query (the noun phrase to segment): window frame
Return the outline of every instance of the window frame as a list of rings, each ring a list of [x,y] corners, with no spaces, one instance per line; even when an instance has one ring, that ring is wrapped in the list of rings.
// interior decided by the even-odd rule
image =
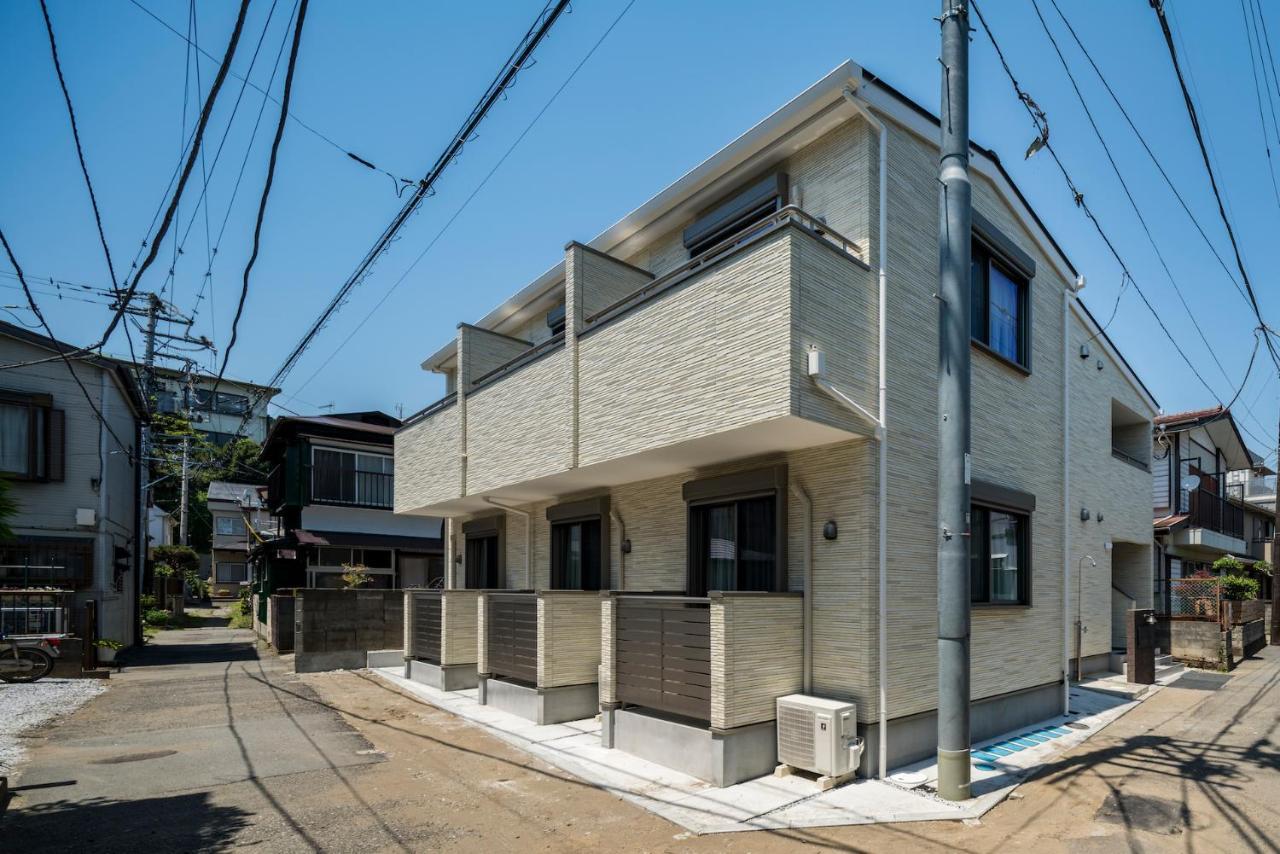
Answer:
[[[51,395],[35,394],[0,389],[0,404],[26,410],[28,437],[26,445],[26,465],[24,471],[10,471],[0,469],[0,473],[14,481],[29,482],[50,482],[63,480],[65,449],[65,411],[53,408]]]
[[[735,585],[741,571],[740,554],[742,537],[737,509],[739,502],[766,497],[773,497],[774,573],[768,592],[785,592],[787,588],[787,572],[788,466],[782,464],[773,466],[716,477],[686,482],[682,490],[686,506],[686,593],[691,596],[705,596],[709,593],[707,573],[696,565],[701,560],[695,539],[694,514],[705,508],[730,504],[734,506],[735,558]]]
[[[991,249],[987,243],[975,238],[971,252],[971,342],[980,350],[1026,374],[1031,374],[1031,325],[1030,321],[1031,301],[1031,280],[1021,273],[998,252]],[[1016,286],[1018,307],[1017,328],[1017,355],[1013,358],[997,349],[991,342],[991,271],[994,266]],[[975,279],[975,274],[981,269],[981,279]]]
[[[248,526],[243,518],[232,515],[220,514],[214,517],[214,534],[217,536],[248,536]],[[239,531],[226,532],[219,530],[219,524],[225,521],[239,524]]]
[[[1022,510],[1009,507],[972,501],[971,506],[971,532],[970,603],[972,608],[1025,608],[1031,606],[1032,582],[1031,554],[1032,550],[1032,514]],[[1017,564],[1017,585],[1018,597],[1016,601],[993,600],[991,592],[991,552],[990,519],[992,513],[1008,516],[1018,521]],[[974,559],[983,567],[985,594],[981,595],[975,587]],[[986,521],[979,523],[980,517]]]
[[[549,576],[550,590],[610,590],[612,577],[611,552],[610,498],[606,496],[564,503],[547,508],[546,517],[550,525],[549,537],[550,545],[550,569]],[[585,567],[578,587],[565,586],[565,567],[560,564],[565,554],[558,542],[559,530],[591,523],[598,524],[597,548],[593,550],[597,556],[595,586],[590,586]]]
[[[506,577],[506,560],[505,513],[474,519],[463,523],[462,528],[463,584],[465,589],[500,589]],[[490,540],[494,541],[494,559],[491,575],[483,581],[493,580],[493,585],[473,586],[473,581],[478,581],[467,557],[472,543],[478,543]]]
[[[376,450],[347,448],[330,445],[312,444],[310,450],[309,502],[319,504],[377,509],[391,509],[393,505],[395,468],[394,455]],[[340,494],[335,497],[331,490],[322,495],[317,488],[317,477],[322,469],[317,463],[317,456],[322,453],[350,456],[350,469],[340,465],[333,470]],[[376,458],[380,460],[381,471],[360,468],[362,458]],[[360,474],[386,476],[388,480],[361,480]],[[348,483],[348,475],[351,492],[348,498],[345,493],[345,487]],[[387,501],[376,500],[385,496]]]

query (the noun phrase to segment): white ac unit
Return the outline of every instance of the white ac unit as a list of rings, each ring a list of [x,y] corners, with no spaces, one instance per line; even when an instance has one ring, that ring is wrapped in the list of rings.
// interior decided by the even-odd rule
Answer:
[[[855,771],[862,753],[861,741],[857,736],[856,705],[848,702],[795,694],[778,698],[776,707],[777,721],[777,750],[780,763],[829,777],[843,777]]]

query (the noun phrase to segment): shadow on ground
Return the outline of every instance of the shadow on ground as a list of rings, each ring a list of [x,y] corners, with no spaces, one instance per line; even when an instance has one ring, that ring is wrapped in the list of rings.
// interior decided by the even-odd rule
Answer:
[[[250,813],[239,808],[214,805],[207,792],[125,801],[96,798],[82,801],[63,800],[34,805],[0,815],[0,846],[3,850],[36,854],[73,850],[97,852],[180,851],[215,851],[230,850],[238,833],[249,825]],[[19,792],[14,795],[11,807],[21,804]],[[68,846],[68,840],[75,840],[73,848]]]

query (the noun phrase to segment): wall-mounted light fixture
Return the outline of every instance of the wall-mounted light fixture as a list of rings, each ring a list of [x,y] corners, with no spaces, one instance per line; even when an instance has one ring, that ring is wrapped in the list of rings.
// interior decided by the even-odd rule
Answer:
[[[632,541],[628,538],[623,540],[620,547],[623,554],[630,554],[632,550]]]
[[[823,531],[823,536],[827,541],[836,540],[838,536],[838,528],[837,523],[833,520],[829,520],[824,524]]]
[[[1088,343],[1085,343],[1080,346],[1080,358],[1085,359],[1089,358],[1091,354],[1091,351]]]
[[[1086,508],[1082,508],[1080,511],[1080,521],[1088,521],[1091,517],[1090,511]]]
[[[455,564],[460,565],[463,563],[463,555],[459,554],[455,556]]]
[[[1099,523],[1103,522],[1104,518],[1103,514],[1100,510],[1097,516],[1097,522]]]

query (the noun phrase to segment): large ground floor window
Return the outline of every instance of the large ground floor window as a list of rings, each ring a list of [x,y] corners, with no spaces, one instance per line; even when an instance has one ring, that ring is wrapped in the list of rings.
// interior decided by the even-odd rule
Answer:
[[[690,507],[689,513],[689,595],[704,595],[711,590],[734,591],[768,591],[773,589],[777,573],[777,549],[776,498],[772,495]]]
[[[971,601],[978,604],[1007,605],[1029,604],[1030,582],[1029,539],[1030,523],[1028,515],[974,505],[972,509],[971,532]]]
[[[308,558],[307,575],[307,586],[322,588],[341,588],[346,585],[341,576],[352,566],[362,566],[368,574],[369,582],[363,586],[367,589],[391,589],[395,587],[395,563],[393,550],[384,548],[372,548],[337,546],[321,546]]]
[[[49,587],[72,588],[92,586],[94,578],[94,540],[90,538],[66,538],[27,536],[19,536],[13,541],[0,544],[0,587]]]

